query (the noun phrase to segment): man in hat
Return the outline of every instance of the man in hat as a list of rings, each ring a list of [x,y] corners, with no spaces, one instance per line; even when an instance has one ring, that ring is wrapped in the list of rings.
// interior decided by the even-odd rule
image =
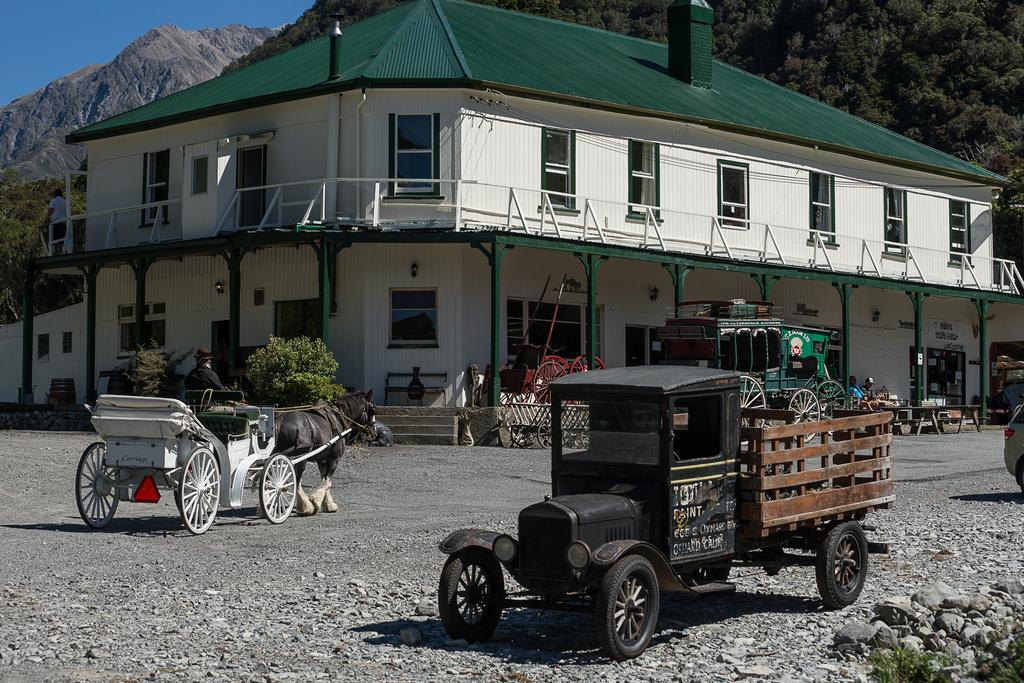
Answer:
[[[185,389],[189,391],[210,389],[217,390],[225,390],[222,382],[212,367],[214,357],[208,348],[200,347],[195,354],[196,366],[190,371],[185,380]]]
[[[874,381],[872,377],[867,377],[864,382],[863,388],[867,406],[872,410],[876,410],[882,408],[892,408],[897,407],[895,403],[879,395],[874,388]]]

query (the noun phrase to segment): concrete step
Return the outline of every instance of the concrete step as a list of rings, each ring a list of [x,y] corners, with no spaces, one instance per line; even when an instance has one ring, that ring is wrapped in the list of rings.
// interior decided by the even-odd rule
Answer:
[[[396,436],[410,434],[439,435],[452,435],[457,434],[457,429],[453,424],[443,425],[406,425],[398,429],[386,422]]]
[[[378,419],[394,429],[420,426],[443,427],[453,428],[453,425],[457,425],[457,418],[450,416],[422,416],[400,415],[378,415]]]
[[[433,434],[397,433],[397,431],[394,435],[396,443],[401,444],[428,445],[457,445],[457,440],[454,434]]]

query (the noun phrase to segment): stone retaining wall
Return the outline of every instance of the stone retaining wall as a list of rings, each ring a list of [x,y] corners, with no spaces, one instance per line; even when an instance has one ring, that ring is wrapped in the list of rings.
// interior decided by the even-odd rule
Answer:
[[[70,405],[64,406],[1,404],[0,409],[0,430],[66,431],[94,431],[90,419],[90,415],[84,407]]]
[[[458,417],[459,425],[460,442],[464,445],[468,445],[463,438],[467,429],[472,436],[473,445],[484,446],[493,446],[498,445],[497,436],[497,428],[499,421],[499,408],[441,408],[410,406],[377,406],[377,415],[379,420],[387,425],[387,415],[404,415],[408,416],[423,415],[440,415]]]

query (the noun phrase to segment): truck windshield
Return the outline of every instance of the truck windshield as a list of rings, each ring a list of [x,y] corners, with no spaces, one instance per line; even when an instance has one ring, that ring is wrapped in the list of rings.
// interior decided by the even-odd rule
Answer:
[[[586,418],[589,428],[586,439],[575,441],[569,438],[572,431],[570,425],[574,414],[580,411],[581,405],[562,405],[563,443],[562,456],[564,460],[609,463],[655,465],[659,463],[659,432],[661,409],[659,403],[617,400],[613,401],[590,401]]]

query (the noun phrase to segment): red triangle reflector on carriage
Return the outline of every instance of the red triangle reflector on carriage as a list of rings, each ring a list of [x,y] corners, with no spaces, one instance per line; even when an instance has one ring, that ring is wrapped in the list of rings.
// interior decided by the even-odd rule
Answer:
[[[152,475],[146,475],[143,479],[135,493],[134,501],[138,503],[158,503],[160,499],[160,494]]]

